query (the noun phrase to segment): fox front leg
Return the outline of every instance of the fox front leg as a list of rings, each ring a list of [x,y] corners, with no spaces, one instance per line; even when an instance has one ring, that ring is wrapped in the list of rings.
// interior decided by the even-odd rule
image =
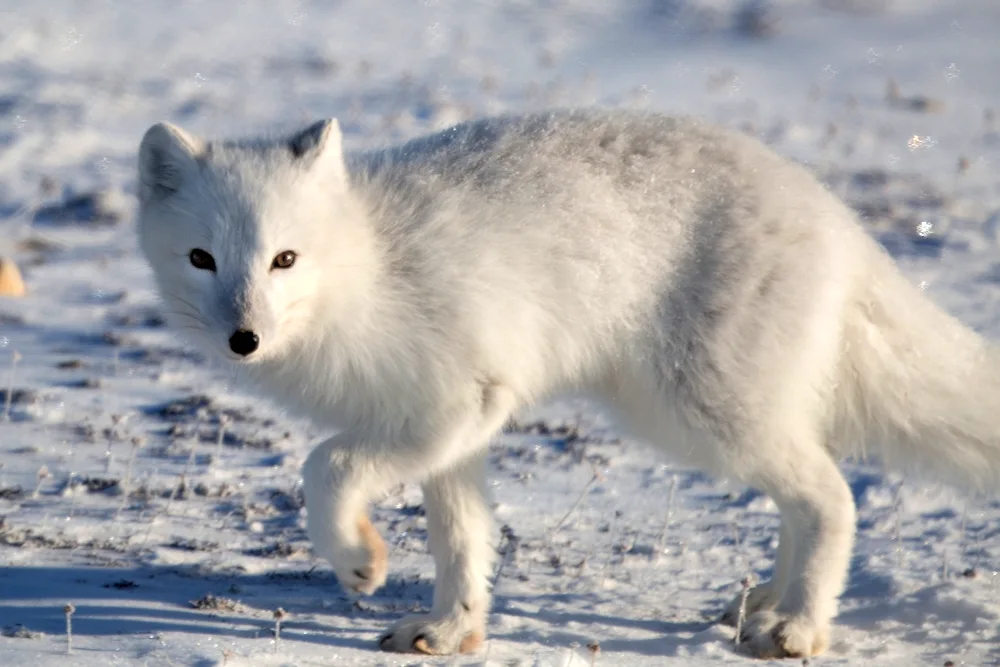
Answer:
[[[384,651],[417,652],[435,655],[472,652],[481,645],[486,635],[486,621],[491,599],[488,583],[494,561],[493,524],[486,493],[485,454],[479,454],[429,479],[422,485],[427,521],[429,546],[435,560],[436,578],[431,613],[409,615],[394,624],[378,641]]]
[[[330,562],[341,584],[345,589],[356,593],[371,594],[384,584],[388,569],[388,548],[369,518],[368,504],[384,485],[387,490],[393,484],[378,484],[386,476],[376,475],[371,465],[361,464],[348,454],[347,437],[340,435],[323,442],[314,448],[303,467],[304,492],[307,510],[307,530],[315,553]]]
[[[373,445],[343,433],[317,446],[306,461],[304,475],[308,531],[316,552],[329,560],[345,588],[368,594],[384,583],[386,575],[386,548],[368,518],[368,502],[402,481],[422,481],[427,516],[430,547],[437,565],[433,608],[429,615],[408,616],[395,624],[379,639],[379,647],[387,651],[447,654],[472,651],[483,641],[489,604],[488,578],[493,558],[491,520],[485,487],[485,448],[516,407],[516,397],[504,384],[477,383],[464,409],[448,411],[455,416],[425,441],[398,443],[390,447]]]

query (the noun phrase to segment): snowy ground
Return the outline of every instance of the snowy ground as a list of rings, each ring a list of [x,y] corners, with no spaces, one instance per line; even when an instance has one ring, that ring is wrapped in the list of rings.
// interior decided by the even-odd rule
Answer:
[[[379,505],[375,521],[393,547],[391,582],[371,599],[346,598],[326,566],[312,558],[303,530],[298,468],[317,434],[244,396],[224,373],[183,348],[159,318],[148,271],[137,255],[132,226],[133,152],[145,127],[166,118],[203,134],[235,134],[288,127],[322,116],[340,117],[353,147],[387,142],[474,115],[570,104],[638,105],[705,116],[761,135],[779,151],[809,163],[865,214],[870,228],[938,302],[985,333],[1000,338],[1000,189],[992,171],[1000,156],[1000,137],[990,109],[1000,104],[1000,5],[990,0],[790,0],[761,4],[715,0],[426,0],[419,2],[52,1],[0,4],[0,252],[22,265],[31,295],[0,301],[0,397],[12,387],[9,422],[0,421],[0,654],[1,665],[412,665],[420,659],[376,653],[373,639],[396,616],[429,603],[432,575],[418,490],[403,488]],[[650,458],[641,445],[621,440],[590,406],[562,403],[520,417],[521,428],[496,440],[492,468],[498,525],[509,525],[494,609],[489,643],[479,655],[424,662],[433,665],[696,665],[750,663],[733,649],[731,631],[710,624],[745,575],[767,576],[777,539],[774,506],[756,494]],[[832,649],[812,665],[1000,665],[1000,503],[854,464],[845,466],[859,505],[858,545]],[[64,604],[73,602],[73,658],[66,657]],[[273,611],[280,606],[290,614],[275,642]],[[887,99],[890,78],[899,94]]]

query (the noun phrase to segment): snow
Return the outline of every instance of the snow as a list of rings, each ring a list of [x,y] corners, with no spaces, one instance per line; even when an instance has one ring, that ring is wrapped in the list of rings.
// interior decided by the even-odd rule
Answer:
[[[286,129],[321,116],[340,117],[351,147],[384,144],[475,115],[573,104],[634,105],[707,117],[757,133],[779,151],[813,166],[837,192],[871,215],[868,226],[937,302],[985,334],[1000,338],[999,189],[992,173],[1000,151],[1000,131],[988,111],[1000,103],[996,65],[1000,6],[990,0],[786,0],[766,3],[755,24],[741,12],[755,3],[714,0],[526,0],[390,2],[49,1],[0,7],[0,254],[18,261],[31,293],[26,299],[0,299],[0,399],[13,386],[9,418],[0,427],[0,665],[25,665],[675,665],[744,664],[729,630],[710,623],[748,575],[767,577],[777,541],[776,510],[760,495],[652,457],[649,449],[620,438],[593,406],[563,401],[520,416],[520,428],[496,439],[491,471],[502,560],[487,646],[476,655],[436,659],[380,654],[373,639],[400,614],[429,604],[433,573],[417,487],[402,488],[377,505],[374,520],[392,546],[390,582],[370,599],[345,596],[327,566],[312,557],[303,528],[299,466],[319,433],[244,394],[223,369],[184,348],[160,320],[149,271],[137,253],[132,226],[135,148],[145,127],[164,118],[206,135],[235,135]],[[1000,505],[997,500],[847,462],[860,513],[857,547],[831,650],[811,665],[1000,665]],[[67,659],[65,604],[72,602],[73,657]],[[288,611],[277,643],[272,633],[278,606]],[[901,97],[887,101],[889,78]]]

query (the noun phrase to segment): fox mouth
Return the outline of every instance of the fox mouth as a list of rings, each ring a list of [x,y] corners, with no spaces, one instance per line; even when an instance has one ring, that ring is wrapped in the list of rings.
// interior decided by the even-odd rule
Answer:
[[[251,366],[263,360],[267,355],[265,350],[259,349],[250,354],[242,355],[234,352],[227,347],[219,351],[220,355],[225,361],[236,366]]]
[[[227,350],[222,353],[224,360],[237,366],[242,366],[251,365],[261,358],[257,355],[245,356],[237,355]]]

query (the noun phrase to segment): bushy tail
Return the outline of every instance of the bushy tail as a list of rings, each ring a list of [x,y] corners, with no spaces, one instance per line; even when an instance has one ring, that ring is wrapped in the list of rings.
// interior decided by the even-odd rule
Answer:
[[[841,433],[857,446],[877,448],[875,453],[891,468],[913,471],[975,490],[1000,490],[1000,350],[935,305],[897,270],[889,257],[877,252],[869,281],[849,305],[837,393]]]

